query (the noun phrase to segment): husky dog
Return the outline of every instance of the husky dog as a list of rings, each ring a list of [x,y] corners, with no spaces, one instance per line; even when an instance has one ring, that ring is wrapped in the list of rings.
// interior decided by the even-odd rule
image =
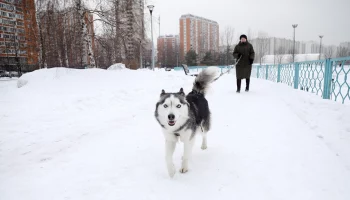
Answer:
[[[173,177],[175,173],[175,167],[173,163],[173,154],[175,150],[176,144],[179,139],[184,143],[184,152],[182,158],[182,164],[180,172],[185,174],[188,170],[188,161],[191,155],[195,139],[195,135],[198,133],[202,133],[202,142],[201,149],[205,150],[207,147],[207,135],[206,135],[210,128],[210,118],[211,114],[209,109],[208,102],[205,97],[208,88],[211,82],[215,81],[217,76],[217,72],[215,67],[209,67],[200,72],[194,81],[192,91],[186,95],[182,87],[178,92],[172,93],[168,93],[163,90],[161,91],[160,98],[156,105],[155,116],[162,129],[165,138],[166,162],[168,173],[170,177]]]

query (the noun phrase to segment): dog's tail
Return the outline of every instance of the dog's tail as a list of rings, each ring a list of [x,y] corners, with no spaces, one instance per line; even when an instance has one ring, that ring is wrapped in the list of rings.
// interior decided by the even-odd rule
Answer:
[[[211,83],[218,77],[218,72],[216,67],[209,67],[202,70],[195,79],[192,90],[202,94],[205,95],[210,84]]]

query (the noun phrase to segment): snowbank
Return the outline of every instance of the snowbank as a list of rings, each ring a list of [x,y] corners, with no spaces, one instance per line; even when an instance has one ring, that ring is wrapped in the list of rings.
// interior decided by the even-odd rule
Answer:
[[[48,81],[51,81],[57,79],[61,79],[61,78],[71,74],[77,73],[77,72],[82,70],[80,69],[73,69],[60,67],[58,68],[46,68],[35,70],[35,71],[23,74],[18,80],[17,83],[17,87],[20,88],[28,84],[28,83],[33,84],[42,84]]]
[[[124,66],[126,65],[121,63],[118,63],[114,64],[107,68],[109,69],[106,70],[119,70],[128,69]]]

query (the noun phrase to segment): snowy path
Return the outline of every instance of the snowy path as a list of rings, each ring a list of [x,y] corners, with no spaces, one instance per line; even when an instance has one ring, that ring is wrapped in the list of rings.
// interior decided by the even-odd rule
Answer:
[[[153,116],[155,105],[161,89],[176,91],[182,86],[188,92],[191,87],[193,77],[186,77],[176,72],[103,72],[83,73],[70,72],[52,81],[48,81],[40,85],[28,85],[20,89],[15,89],[15,83],[7,83],[6,87],[0,86],[0,94],[6,90],[6,95],[0,97],[0,200],[75,199],[114,199],[184,199],[237,199],[330,200],[350,200],[350,125],[348,121],[350,114],[350,107],[329,101],[325,101],[316,96],[263,80],[253,79],[250,93],[235,94],[235,78],[228,74],[212,85],[208,98],[213,115],[213,127],[208,136],[208,148],[205,152],[200,149],[200,137],[198,137],[193,152],[193,159],[190,163],[190,171],[185,174],[177,173],[173,179],[169,178],[165,167],[163,136]],[[182,150],[182,144],[178,144],[174,157],[175,168],[179,169]],[[142,79],[142,85],[135,82]]]

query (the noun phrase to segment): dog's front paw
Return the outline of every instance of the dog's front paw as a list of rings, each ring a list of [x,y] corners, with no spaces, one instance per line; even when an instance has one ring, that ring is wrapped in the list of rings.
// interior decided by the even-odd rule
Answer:
[[[180,173],[184,173],[188,172],[188,168],[187,167],[183,167],[180,169]]]
[[[202,144],[201,147],[202,151],[203,150],[207,149],[207,145],[206,144]]]
[[[175,171],[175,166],[172,164],[167,166],[169,176],[172,178],[174,177],[176,170]]]
[[[189,171],[188,170],[187,168],[181,168],[180,171],[181,173],[185,173]]]

